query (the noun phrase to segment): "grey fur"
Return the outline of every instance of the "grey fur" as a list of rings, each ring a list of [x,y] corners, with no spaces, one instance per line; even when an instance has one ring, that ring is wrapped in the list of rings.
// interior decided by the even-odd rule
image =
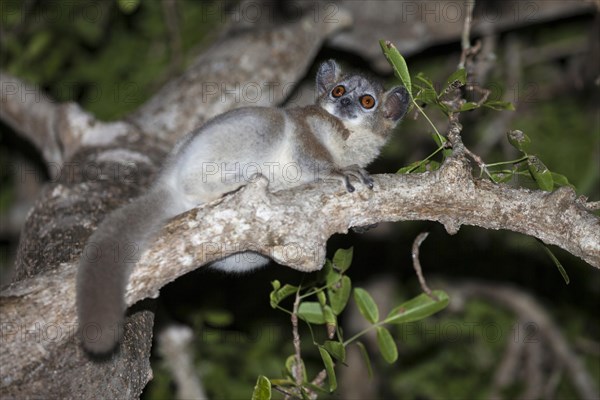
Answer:
[[[85,348],[92,353],[101,354],[110,352],[120,340],[123,330],[123,318],[125,310],[124,294],[129,272],[138,260],[147,243],[161,226],[173,213],[163,212],[171,201],[170,192],[159,188],[153,188],[147,194],[109,214],[89,238],[81,258],[77,278],[77,306],[80,337]]]
[[[236,109],[218,116],[187,136],[177,145],[152,189],[144,196],[110,214],[89,239],[87,249],[97,248],[101,254],[95,259],[84,253],[78,270],[77,302],[80,330],[85,348],[92,353],[109,353],[120,340],[125,307],[124,294],[129,272],[137,259],[125,260],[123,251],[129,243],[137,245],[137,258],[167,219],[201,204],[215,199],[244,185],[258,172],[267,177],[271,191],[282,190],[320,179],[332,179],[342,183],[349,192],[356,190],[350,180],[357,179],[371,189],[374,183],[364,168],[378,156],[381,148],[387,141],[393,128],[406,112],[408,97],[405,88],[395,88],[385,93],[380,84],[358,74],[343,75],[338,64],[331,60],[322,64],[317,74],[316,82],[319,95],[316,105],[286,110],[277,108],[251,107]],[[227,272],[245,272],[267,264],[269,259],[255,253],[241,253],[215,262],[211,266]],[[374,97],[375,105],[368,110],[359,101],[365,94]],[[331,91],[338,85],[344,85],[344,96],[334,97]],[[283,169],[291,167],[299,173],[292,179]],[[102,335],[95,337],[96,328],[100,328]],[[115,257],[114,248],[123,250]]]

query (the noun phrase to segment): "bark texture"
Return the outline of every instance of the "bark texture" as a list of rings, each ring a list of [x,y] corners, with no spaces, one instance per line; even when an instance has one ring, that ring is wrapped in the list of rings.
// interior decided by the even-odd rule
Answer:
[[[1,101],[0,118],[17,132],[30,140],[43,155],[52,178],[29,214],[21,234],[14,283],[0,295],[1,328],[0,333],[1,368],[0,396],[12,398],[34,397],[57,398],[137,398],[152,376],[149,362],[153,322],[152,304],[147,302],[130,309],[124,341],[119,353],[106,360],[93,360],[81,351],[73,336],[76,328],[74,286],[77,263],[86,240],[106,214],[141,193],[150,184],[165,156],[176,140],[211,117],[232,108],[252,105],[275,106],[281,104],[289,91],[276,90],[261,92],[258,98],[248,91],[265,82],[292,87],[304,77],[324,39],[336,30],[347,26],[352,20],[345,11],[335,23],[305,17],[292,23],[252,27],[227,35],[197,59],[185,73],[167,84],[152,98],[134,113],[121,121],[102,122],[76,105],[56,103],[37,89],[6,73],[0,73]],[[243,85],[247,86],[246,95],[231,99],[225,92],[245,93]]]

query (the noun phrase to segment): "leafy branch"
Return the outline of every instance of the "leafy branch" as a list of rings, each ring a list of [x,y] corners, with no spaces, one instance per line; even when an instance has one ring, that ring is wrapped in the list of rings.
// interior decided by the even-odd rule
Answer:
[[[269,399],[272,388],[292,398],[316,398],[316,392],[324,392],[319,383],[323,381],[322,377],[327,377],[329,392],[333,391],[338,387],[335,372],[335,363],[345,363],[347,346],[354,344],[358,345],[370,372],[370,357],[359,339],[369,332],[375,330],[379,349],[383,359],[389,363],[393,363],[399,358],[395,340],[385,325],[406,323],[421,320],[445,308],[450,300],[444,291],[433,291],[432,296],[422,294],[395,307],[381,320],[378,306],[367,290],[357,287],[353,288],[350,277],[346,274],[351,264],[353,256],[353,249],[338,249],[333,258],[326,261],[325,266],[314,281],[304,286],[283,285],[277,280],[272,282],[273,289],[270,295],[271,306],[290,314],[292,319],[295,354],[287,358],[284,378],[271,379],[262,376],[258,378],[253,397],[257,400]],[[319,351],[324,367],[312,381],[308,380],[306,369],[301,357],[297,323],[295,319],[303,320],[310,329],[313,344]],[[356,306],[365,319],[370,323],[369,327],[346,339],[336,320],[347,307],[351,293]],[[327,338],[322,344],[316,340],[313,329],[313,325],[325,327]],[[289,310],[281,305],[282,301],[294,295],[293,308]]]

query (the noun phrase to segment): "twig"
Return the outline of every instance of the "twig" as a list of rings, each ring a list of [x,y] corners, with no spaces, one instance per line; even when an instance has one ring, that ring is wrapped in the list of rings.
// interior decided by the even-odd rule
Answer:
[[[509,339],[501,361],[495,372],[489,397],[490,400],[497,400],[502,399],[501,392],[506,388],[510,386],[514,383],[516,376],[516,372],[518,368],[519,362],[523,354],[524,341],[520,340],[512,340],[509,336]],[[519,320],[512,328],[519,331],[523,328],[524,322]]]
[[[473,58],[481,50],[481,41],[477,41],[474,47],[470,45],[470,32],[472,21],[472,15],[475,4],[475,0],[466,0],[465,4],[467,12],[463,27],[461,46],[462,47],[461,60],[458,67],[467,69],[467,81],[465,89],[469,91],[475,91],[481,94],[481,96],[477,103],[480,105],[486,101],[491,91],[481,87],[474,80]],[[454,112],[449,114],[449,125],[447,135],[454,151],[468,156],[477,164],[480,169],[481,173],[485,173],[492,181],[494,181],[486,166],[485,162],[476,154],[470,151],[462,142],[460,135],[462,127],[458,121],[459,117],[459,112]],[[457,94],[455,98],[447,102],[453,110],[459,110],[466,100],[459,95],[459,90],[455,90]]]
[[[599,210],[600,208],[600,201],[596,201],[592,202],[588,202],[584,204],[584,207],[589,210]]]
[[[300,300],[299,291],[297,291],[294,302],[291,317],[293,340],[293,344],[295,351],[295,360],[293,368],[293,373],[295,381],[299,388],[303,382],[302,364],[301,351],[301,344],[300,337],[298,331],[298,311]]]
[[[324,382],[327,377],[327,373],[325,369],[322,369],[313,380],[311,383],[317,386],[323,386]]]
[[[487,154],[492,147],[502,139],[505,138],[505,134],[517,113],[512,112],[502,112],[497,114],[496,118],[490,122],[482,135],[482,137],[475,150],[479,154]],[[505,56],[504,65],[507,72],[506,85],[507,88],[514,87],[518,84],[521,78],[522,66],[522,58],[520,48],[520,44],[516,36],[512,34],[508,35],[504,49]],[[506,90],[503,96],[503,101],[511,101],[516,107],[519,99],[510,90]]]
[[[206,395],[193,365],[191,346],[193,336],[193,332],[189,327],[172,325],[161,332],[158,338],[160,354],[164,357],[166,364],[172,375],[177,387],[177,398],[186,399],[207,399]]]
[[[563,366],[558,363],[554,363],[551,370],[550,375],[543,390],[542,398],[547,399],[556,399],[556,390],[562,379],[563,375]]]
[[[55,102],[38,87],[30,85],[18,78],[4,72],[0,71],[0,119],[30,142],[42,153],[45,161],[49,164],[63,162],[63,152],[58,139],[59,134],[56,129],[58,120],[70,120],[66,116],[66,105]],[[60,126],[64,130],[66,125],[64,121]],[[80,120],[86,120],[79,115]]]
[[[422,269],[419,258],[419,249],[422,243],[427,237],[429,234],[429,232],[421,232],[415,239],[413,243],[412,249],[412,253],[413,267],[416,273],[420,284],[422,289],[428,296],[437,301],[437,296],[433,295],[432,291],[428,286],[422,273]]]
[[[452,147],[453,151],[459,155],[466,155],[474,161],[480,169],[481,173],[485,173],[493,182],[493,178],[489,172],[486,164],[481,157],[469,150],[464,144],[461,139],[462,125],[458,121],[459,113],[450,113],[449,117],[450,123],[447,132],[447,137]]]
[[[544,352],[541,341],[537,332],[535,332],[534,335],[535,340],[533,340],[524,347],[525,353],[525,389],[519,397],[523,399],[537,399],[541,398],[545,386],[543,358]]]
[[[288,392],[279,386],[276,385],[272,387],[273,389],[285,395],[285,399],[296,398],[292,393]]]
[[[327,378],[327,373],[325,369],[322,369],[311,382],[311,384],[319,387],[323,387],[325,379]],[[307,387],[303,388],[305,389],[306,393],[311,400],[315,400],[319,397],[318,396],[314,391]]]
[[[470,33],[472,22],[473,15],[473,11],[475,4],[475,0],[465,0],[466,14],[463,27],[461,42],[462,52],[460,61],[458,69],[465,68],[466,64],[467,58],[471,49],[470,38]]]

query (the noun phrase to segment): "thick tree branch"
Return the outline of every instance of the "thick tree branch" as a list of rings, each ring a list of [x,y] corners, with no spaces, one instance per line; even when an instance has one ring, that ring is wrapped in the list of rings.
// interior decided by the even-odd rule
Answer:
[[[82,146],[93,147],[102,147],[113,143],[117,138],[135,135],[135,127],[125,122],[104,123],[98,120],[75,103],[57,103],[37,87],[33,87],[19,79],[4,72],[0,72],[0,118],[12,128],[31,142],[42,154],[53,179],[57,178],[65,160],[69,160]]]
[[[340,10],[333,20],[315,19],[310,13],[295,23],[271,29],[258,29],[248,34],[228,36],[213,45],[195,61],[194,65],[180,77],[170,82],[128,118],[146,133],[173,142],[182,135],[201,125],[208,119],[231,109],[247,106],[270,106],[281,104],[302,79],[324,39],[337,30],[349,26],[352,20],[350,14],[344,10]]]
[[[60,106],[54,102],[38,88],[29,85],[17,78],[4,72],[0,72],[0,118],[9,126],[26,137],[43,155],[47,162],[58,162],[62,160],[61,150],[56,140],[55,124],[61,113]]]
[[[204,53],[181,78],[167,85],[138,112],[123,121],[103,123],[73,104],[55,104],[47,97],[6,74],[2,75],[2,107],[0,117],[35,144],[44,155],[53,181],[41,194],[24,225],[17,257],[15,279],[18,283],[0,299],[0,342],[2,365],[0,396],[17,397],[39,396],[62,398],[77,395],[81,397],[136,398],[151,377],[149,364],[153,313],[145,309],[148,305],[136,307],[126,319],[126,332],[119,353],[102,363],[92,361],[72,339],[75,327],[73,290],[76,266],[85,242],[104,215],[138,194],[148,186],[171,144],[211,116],[244,105],[279,105],[303,77],[326,35],[350,23],[349,13],[343,12],[334,20],[303,18],[294,23],[278,23],[274,26],[249,27],[236,33]],[[217,91],[212,100],[202,96],[206,82],[218,84]],[[275,91],[262,90],[257,99],[251,91],[267,81]]]
[[[383,221],[428,220],[441,222],[451,234],[464,224],[491,229],[506,229],[536,237],[547,243],[557,245],[600,269],[600,219],[587,211],[579,204],[572,189],[562,188],[552,193],[511,188],[473,179],[467,162],[463,159],[450,158],[438,172],[410,175],[375,175],[375,187],[372,191],[362,186],[354,193],[347,193],[340,186],[322,182],[275,193],[268,192],[266,179],[261,178],[237,192],[214,202],[203,205],[177,217],[167,224],[149,250],[144,253],[131,276],[126,298],[129,306],[144,298],[157,296],[161,287],[199,266],[234,253],[251,250],[266,254],[279,263],[303,271],[319,270],[324,262],[326,241],[333,233],[343,233],[353,226],[363,226]],[[72,337],[76,324],[74,305],[76,262],[59,265],[55,270],[14,284],[0,295],[0,310],[5,326],[0,353],[0,363],[7,372],[7,382],[23,379],[26,371],[43,360],[49,346],[77,346]],[[58,326],[63,328],[64,336],[42,345],[20,331],[36,325],[41,327]]]
[[[43,155],[51,174],[82,147],[100,147],[114,143],[117,138],[143,134],[156,137],[171,144],[190,131],[200,126],[208,119],[231,109],[246,106],[273,106],[281,104],[290,94],[311,64],[316,53],[328,35],[351,24],[352,18],[348,12],[340,10],[335,20],[315,19],[309,15],[293,24],[284,24],[274,29],[252,30],[225,37],[199,56],[192,66],[181,76],[170,81],[149,100],[124,121],[103,123],[74,103],[57,103],[42,91],[7,73],[0,72],[0,118],[16,131],[32,142]]]

